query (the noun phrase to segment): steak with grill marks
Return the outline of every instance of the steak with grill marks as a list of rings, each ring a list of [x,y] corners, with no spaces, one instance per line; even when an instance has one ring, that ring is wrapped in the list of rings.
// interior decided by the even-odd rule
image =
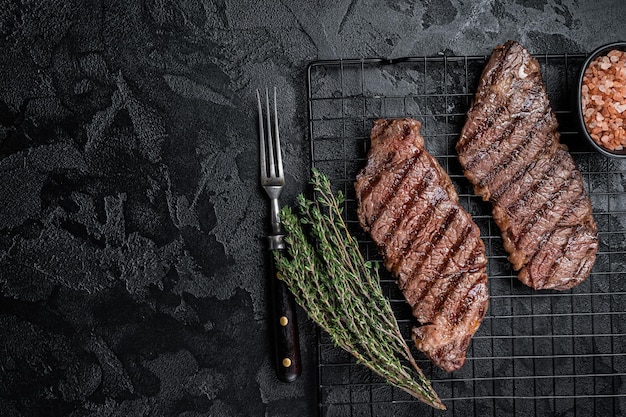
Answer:
[[[587,278],[594,263],[598,247],[597,228],[593,218],[591,202],[584,189],[582,177],[566,146],[559,142],[558,124],[545,90],[538,61],[516,41],[510,41],[495,48],[484,69],[471,107],[456,147],[465,176],[471,181],[477,194],[492,204],[494,220],[500,229],[509,259],[522,282],[535,289],[567,289],[579,284]]]
[[[424,149],[424,140],[420,134],[421,122],[412,119],[376,120],[371,133],[371,144],[366,165],[357,176],[355,187],[358,205],[358,217],[361,225],[370,235],[382,254],[385,266],[394,276],[414,315],[421,325],[413,329],[412,336],[417,348],[423,352],[438,366],[449,373],[463,366],[470,340],[482,321],[488,306],[488,298],[485,248],[478,228],[469,215],[459,204],[457,194],[448,176],[435,159]]]

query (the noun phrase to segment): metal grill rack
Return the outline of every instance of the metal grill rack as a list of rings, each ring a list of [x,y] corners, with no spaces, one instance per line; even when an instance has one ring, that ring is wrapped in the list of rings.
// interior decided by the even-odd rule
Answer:
[[[470,184],[463,176],[454,148],[487,56],[445,56],[404,58],[396,60],[372,59],[325,61],[313,62],[308,69],[308,103],[312,166],[329,175],[335,188],[343,191],[347,197],[344,213],[352,231],[358,238],[368,259],[380,259],[373,244],[358,225],[353,185],[358,170],[364,166],[372,121],[382,117],[413,117],[421,121],[427,149],[436,156],[451,178],[459,194],[460,201],[479,226],[487,249],[490,303],[487,315],[471,342],[464,367],[450,375],[440,371],[416,350],[414,355],[448,408],[445,412],[436,411],[386,383],[332,343],[321,330],[318,339],[319,412],[321,416],[481,416],[611,416],[626,413],[626,220],[626,161],[607,158],[593,151],[582,141],[571,106],[572,94],[584,55],[537,55],[552,104],[560,124],[561,140],[568,146],[581,171],[594,208],[594,216],[599,228],[600,246],[597,260],[590,278],[576,288],[566,291],[535,291],[522,285],[507,260],[499,231],[492,219],[490,205],[474,195]],[[392,277],[381,269],[382,287],[392,303],[402,331],[408,337],[415,321]]]

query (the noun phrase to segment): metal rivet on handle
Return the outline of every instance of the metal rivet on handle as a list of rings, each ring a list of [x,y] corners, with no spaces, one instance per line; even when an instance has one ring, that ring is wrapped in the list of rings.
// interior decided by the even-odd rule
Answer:
[[[286,326],[289,322],[288,318],[284,316],[281,316],[279,320],[279,322],[281,325],[282,326]]]
[[[282,361],[282,365],[287,368],[287,367],[291,366],[292,361],[288,358],[284,358]]]

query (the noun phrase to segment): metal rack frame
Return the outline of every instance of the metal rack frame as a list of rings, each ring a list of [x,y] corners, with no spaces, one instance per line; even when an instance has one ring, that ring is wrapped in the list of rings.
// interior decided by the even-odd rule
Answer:
[[[626,235],[626,161],[607,158],[593,151],[582,142],[571,106],[576,77],[585,55],[537,54],[551,102],[560,124],[561,139],[569,148],[581,172],[593,204],[600,240],[598,257],[590,278],[576,288],[566,291],[535,291],[521,284],[506,258],[500,233],[491,216],[491,207],[474,194],[470,184],[463,176],[454,148],[487,56],[449,56],[317,61],[308,66],[308,106],[311,164],[329,176],[334,187],[346,195],[344,214],[351,230],[358,238],[367,259],[380,260],[375,246],[358,225],[353,185],[356,174],[365,163],[372,121],[378,118],[413,117],[422,122],[426,148],[437,158],[452,179],[462,204],[479,226],[487,251],[490,294],[490,307],[467,352],[467,362],[459,371],[447,374],[436,368],[419,352],[415,352],[418,362],[447,406],[447,412],[436,411],[389,385],[353,360],[351,356],[333,345],[328,337],[320,331],[318,338],[319,411],[322,417],[395,415],[500,416],[552,415],[572,416],[617,415],[626,410]],[[381,269],[381,283],[392,304],[403,333],[408,336],[415,321],[392,277]]]

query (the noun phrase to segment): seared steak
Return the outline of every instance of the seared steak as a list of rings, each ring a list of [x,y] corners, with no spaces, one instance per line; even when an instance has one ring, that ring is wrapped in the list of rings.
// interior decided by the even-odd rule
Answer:
[[[467,115],[467,119],[456,147],[465,175],[472,183],[476,193],[492,203],[494,220],[501,230],[504,246],[509,254],[509,259],[522,282],[535,289],[567,289],[581,283],[589,274],[594,263],[598,246],[596,225],[592,216],[591,202],[585,192],[581,175],[565,145],[560,143],[556,117],[553,112],[543,84],[538,61],[517,42],[511,41],[495,49],[482,74],[474,101]]]
[[[411,119],[394,120],[377,120],[371,132],[371,144],[366,165],[358,175],[355,185],[358,204],[358,217],[361,225],[370,235],[382,254],[385,266],[394,276],[420,326],[413,329],[412,336],[417,348],[423,352],[438,366],[449,373],[463,366],[469,341],[482,321],[488,306],[488,298],[485,248],[478,228],[469,215],[459,204],[456,192],[448,176],[435,159],[425,150],[419,121]]]

